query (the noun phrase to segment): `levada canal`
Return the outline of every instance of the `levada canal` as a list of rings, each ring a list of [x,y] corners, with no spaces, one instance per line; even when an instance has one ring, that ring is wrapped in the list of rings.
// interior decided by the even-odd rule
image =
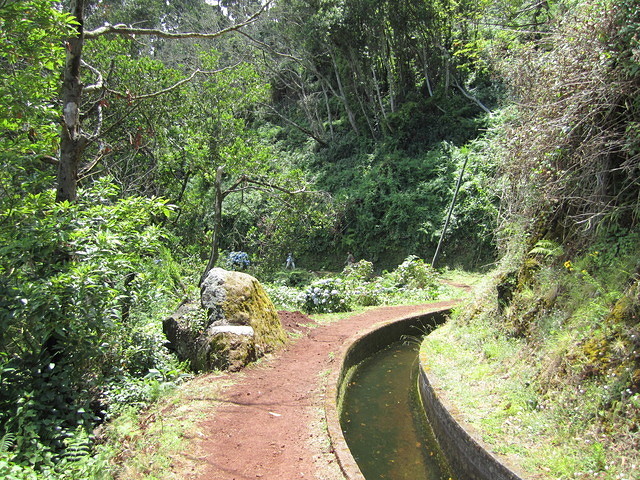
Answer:
[[[417,390],[418,358],[419,346],[416,341],[398,341],[361,361],[345,386],[341,414],[341,426],[349,448],[366,480],[409,480],[448,480],[454,478],[441,454],[425,416]]]

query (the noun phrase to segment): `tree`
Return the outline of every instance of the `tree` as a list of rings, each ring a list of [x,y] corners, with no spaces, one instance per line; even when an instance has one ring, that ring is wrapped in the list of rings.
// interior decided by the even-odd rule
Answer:
[[[201,285],[209,272],[215,265],[219,255],[219,241],[222,231],[222,208],[224,199],[230,194],[235,193],[244,192],[248,190],[256,190],[270,193],[271,194],[283,194],[289,196],[297,195],[304,192],[305,188],[295,191],[290,190],[283,186],[264,180],[253,178],[247,175],[242,175],[237,179],[227,188],[223,189],[222,182],[224,167],[221,166],[217,169],[214,188],[215,193],[214,214],[212,232],[211,251],[208,263],[204,270],[200,280]]]
[[[81,66],[91,69],[83,60],[83,50],[86,39],[93,39],[107,34],[124,35],[139,35],[152,36],[167,39],[179,39],[190,38],[213,39],[240,29],[254,22],[269,4],[268,2],[242,23],[232,25],[212,33],[190,32],[170,32],[160,29],[131,27],[123,24],[102,26],[86,32],[84,26],[86,0],[71,0],[70,12],[75,19],[75,34],[66,41],[67,54],[64,71],[62,98],[64,123],[60,137],[60,157],[58,165],[57,186],[57,201],[75,201],[77,197],[78,169],[88,143],[98,141],[101,129],[102,105],[99,101],[95,108],[98,119],[95,131],[91,134],[83,130],[81,110],[84,90],[101,90],[105,88],[103,72],[91,70],[97,76],[97,83],[84,88],[81,77]],[[155,97],[179,87],[202,72],[196,69],[188,76],[166,90],[145,94],[144,98]],[[131,95],[130,101],[140,100],[142,96]]]
[[[43,0],[7,1],[0,3],[0,148],[3,153],[1,157],[0,187],[3,191],[0,202],[10,202],[15,199],[14,194],[24,188],[30,191],[37,191],[47,184],[46,164],[54,161],[58,131],[56,124],[57,113],[51,101],[57,94],[59,70],[63,62],[62,39],[72,31],[70,16],[52,9],[49,1]]]

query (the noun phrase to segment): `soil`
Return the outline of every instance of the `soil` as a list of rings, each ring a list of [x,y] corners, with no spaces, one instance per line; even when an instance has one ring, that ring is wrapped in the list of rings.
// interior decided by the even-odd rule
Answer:
[[[440,302],[434,304],[413,306],[381,307],[329,324],[319,324],[299,312],[279,312],[280,320],[292,339],[284,349],[237,374],[233,385],[225,389],[218,398],[219,403],[213,416],[201,422],[197,429],[205,435],[199,440],[194,440],[192,453],[200,460],[198,468],[182,474],[182,478],[205,480],[245,480],[249,479],[286,480],[304,479],[339,480],[344,478],[332,452],[325,425],[323,407],[326,379],[331,370],[339,367],[336,354],[347,340],[366,328],[380,322],[451,306],[456,302]]]

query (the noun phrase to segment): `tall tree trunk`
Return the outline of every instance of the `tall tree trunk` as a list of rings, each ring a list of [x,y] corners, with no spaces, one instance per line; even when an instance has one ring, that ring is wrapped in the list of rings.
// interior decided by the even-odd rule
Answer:
[[[328,122],[331,139],[333,141],[335,137],[331,107],[329,103],[329,99],[324,81],[322,81],[321,84],[326,108],[327,112],[327,122]]]
[[[382,117],[381,123],[384,129],[389,132],[393,131],[388,123],[388,118],[384,102],[380,87],[380,82],[377,77],[375,65],[372,64],[371,67],[372,75],[377,99]]]
[[[80,71],[84,38],[84,14],[85,0],[71,0],[71,13],[75,16],[77,23],[77,34],[66,42],[67,52],[63,79],[62,98],[64,121],[61,133],[60,152],[60,160],[58,165],[56,198],[58,202],[67,201],[74,202],[77,196],[78,169],[87,140],[82,136],[80,121],[80,107],[83,86],[80,77]]]
[[[214,267],[219,255],[219,243],[222,227],[222,206],[225,194],[222,190],[222,178],[224,167],[219,166],[216,173],[215,186],[214,222],[211,245],[211,249],[209,261],[200,279],[200,286],[204,282],[210,270]]]
[[[391,112],[395,114],[396,108],[397,80],[395,76],[395,71],[393,59],[393,53],[389,43],[387,39],[386,44],[386,54],[383,54],[382,57],[385,67],[387,76],[389,104]]]
[[[359,135],[359,130],[357,124],[355,120],[355,116],[349,105],[343,85],[338,66],[334,55],[331,51],[331,56],[337,83],[340,94],[339,96],[342,101],[350,123],[356,135]]]
[[[349,48],[350,63],[352,66],[352,80],[353,84],[352,88],[357,99],[361,110],[366,121],[373,139],[377,138],[376,132],[370,118],[370,114],[367,110],[367,104],[375,104],[372,100],[375,96],[369,92],[367,86],[368,82],[365,75],[362,73],[359,60],[354,51],[353,48]],[[358,85],[363,85],[362,91],[362,95]],[[365,105],[365,99],[367,103]],[[372,110],[376,110],[373,107]]]
[[[423,66],[424,76],[426,84],[428,91],[429,97],[433,97],[433,91],[431,83],[429,74],[428,61],[428,55],[425,46],[419,51]]]

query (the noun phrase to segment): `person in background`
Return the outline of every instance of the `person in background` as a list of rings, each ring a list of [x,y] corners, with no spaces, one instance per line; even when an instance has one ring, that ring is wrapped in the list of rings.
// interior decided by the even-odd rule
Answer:
[[[346,265],[349,266],[353,265],[355,262],[355,258],[351,252],[349,251],[347,254]]]
[[[289,269],[295,269],[295,263],[293,258],[292,253],[288,253],[288,255],[286,261],[286,268]]]

